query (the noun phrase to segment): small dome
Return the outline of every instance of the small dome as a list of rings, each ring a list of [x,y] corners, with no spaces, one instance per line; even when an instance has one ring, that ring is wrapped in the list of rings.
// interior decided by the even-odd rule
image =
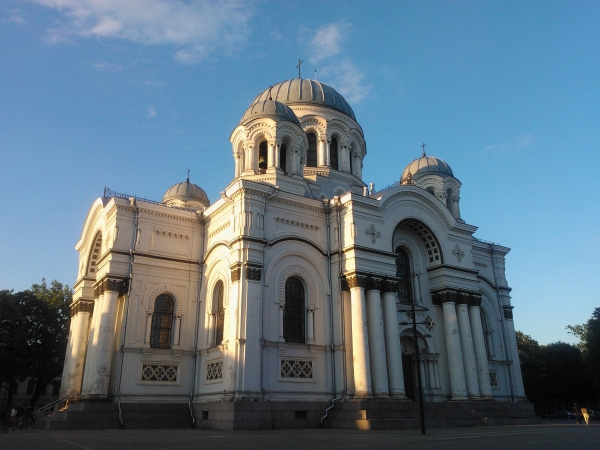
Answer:
[[[168,205],[187,206],[194,207],[200,205],[206,207],[210,207],[210,202],[207,195],[204,190],[195,184],[191,183],[188,181],[176,184],[167,190],[163,197],[163,203]]]
[[[355,115],[351,107],[341,94],[329,86],[316,80],[304,79],[292,79],[275,85],[259,94],[252,103],[253,105],[260,102],[271,98],[276,101],[289,105],[307,103],[321,105],[335,109],[343,113],[356,120]]]
[[[454,176],[452,171],[449,165],[441,159],[434,157],[423,155],[423,156],[413,161],[408,165],[407,165],[402,174],[401,180],[407,180],[413,178],[419,178],[428,174],[434,174],[442,177],[447,176]]]
[[[245,112],[239,124],[242,125],[253,119],[266,117],[275,120],[285,120],[290,121],[300,126],[299,120],[293,111],[287,106],[279,101],[269,100],[264,100],[252,104]]]

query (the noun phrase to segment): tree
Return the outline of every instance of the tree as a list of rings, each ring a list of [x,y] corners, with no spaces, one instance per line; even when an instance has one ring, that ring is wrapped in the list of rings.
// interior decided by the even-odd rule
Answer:
[[[595,308],[590,319],[585,324],[572,326],[570,325],[566,327],[570,333],[579,338],[578,348],[582,351],[584,362],[586,367],[587,375],[595,391],[596,395],[600,394],[600,308]]]
[[[30,403],[33,407],[47,386],[62,370],[68,337],[69,318],[68,307],[72,297],[72,291],[54,280],[49,288],[43,279],[40,285],[33,284],[31,291],[15,293],[7,290],[0,291],[0,318],[11,320],[9,344],[0,360],[0,380],[9,387],[8,401],[12,403],[12,396],[17,383],[29,377],[33,378],[36,383],[36,388]]]

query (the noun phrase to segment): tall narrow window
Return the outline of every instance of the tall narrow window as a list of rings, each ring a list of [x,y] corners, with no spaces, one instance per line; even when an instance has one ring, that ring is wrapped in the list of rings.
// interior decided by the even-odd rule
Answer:
[[[354,160],[353,151],[350,151],[349,154],[349,162],[350,174],[351,174],[355,173],[353,171]]]
[[[215,341],[216,345],[220,345],[222,343],[224,334],[224,320],[225,316],[224,311],[224,286],[222,281],[218,281],[214,289],[214,299],[217,304],[216,324],[215,331]]]
[[[309,167],[317,167],[317,139],[315,133],[307,133],[308,142],[307,161],[306,165]]]
[[[287,167],[287,150],[286,146],[283,142],[280,147],[280,169],[283,170],[284,174],[286,175],[288,174]]]
[[[285,286],[285,306],[283,312],[283,329],[285,342],[300,343],[305,343],[305,308],[304,287],[301,281],[293,276],[287,279]]]
[[[411,277],[410,260],[408,254],[403,249],[399,247],[396,252],[397,255],[396,260],[397,276],[399,280],[398,285],[398,297],[400,302],[412,303],[412,286]]]
[[[488,358],[492,357],[493,355],[491,351],[491,347],[490,336],[487,319],[485,311],[480,306],[480,317],[481,319],[484,338],[484,341],[486,350],[486,354]]]
[[[266,173],[267,165],[267,143],[268,142],[264,141],[260,143],[259,148],[259,173]]]
[[[168,295],[162,294],[156,298],[154,308],[152,319],[151,328],[150,347],[167,349],[171,347],[173,317],[174,303],[172,298]]]
[[[335,170],[339,170],[338,167],[338,143],[337,139],[333,137],[331,140],[330,147],[330,162],[331,168]]]

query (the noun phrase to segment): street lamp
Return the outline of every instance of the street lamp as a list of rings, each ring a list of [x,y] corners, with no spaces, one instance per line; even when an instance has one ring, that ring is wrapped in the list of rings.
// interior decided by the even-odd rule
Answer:
[[[420,359],[418,343],[417,324],[424,324],[430,328],[433,328],[433,319],[429,318],[429,317],[422,322],[416,322],[416,310],[414,300],[411,304],[412,322],[401,322],[400,325],[412,324],[413,332],[413,336],[415,347],[415,352],[417,372],[417,387],[419,398],[420,422],[422,435],[425,435],[425,425],[424,408],[423,391],[421,377]],[[428,308],[422,307],[421,306],[420,311],[428,311]]]

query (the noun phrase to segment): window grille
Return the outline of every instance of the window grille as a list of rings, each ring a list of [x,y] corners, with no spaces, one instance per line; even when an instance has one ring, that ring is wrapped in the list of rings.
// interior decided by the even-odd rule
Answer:
[[[175,383],[178,381],[178,365],[172,364],[142,364],[141,378],[141,382]]]
[[[313,360],[281,359],[280,370],[280,378],[287,378],[298,379],[313,380]]]
[[[331,168],[335,170],[339,170],[338,167],[338,142],[336,138],[332,138],[330,144],[330,162]]]
[[[154,308],[151,327],[150,347],[167,349],[171,347],[172,328],[173,320],[174,301],[170,296],[163,294],[156,298]]]
[[[305,343],[305,300],[304,287],[301,281],[295,277],[291,277],[286,280],[285,289],[285,304],[283,312],[283,326],[284,338],[286,342],[297,343]]]
[[[215,336],[216,336],[215,341],[217,345],[220,345],[223,340],[224,332],[224,320],[225,316],[224,311],[224,286],[222,281],[218,281],[215,290],[214,295],[216,295],[217,305],[216,325]]]
[[[499,386],[498,383],[498,379],[497,372],[495,371],[490,371],[489,374],[490,379],[490,383],[491,387],[496,388],[500,387]]]
[[[398,282],[398,298],[400,302],[412,303],[412,285],[410,264],[410,260],[408,255],[402,248],[398,248],[397,251],[396,263]]]
[[[222,379],[222,360],[211,361],[207,362],[206,367],[206,381],[216,381]]]
[[[306,165],[309,167],[317,167],[317,139],[315,133],[307,133],[308,143],[307,160]]]

